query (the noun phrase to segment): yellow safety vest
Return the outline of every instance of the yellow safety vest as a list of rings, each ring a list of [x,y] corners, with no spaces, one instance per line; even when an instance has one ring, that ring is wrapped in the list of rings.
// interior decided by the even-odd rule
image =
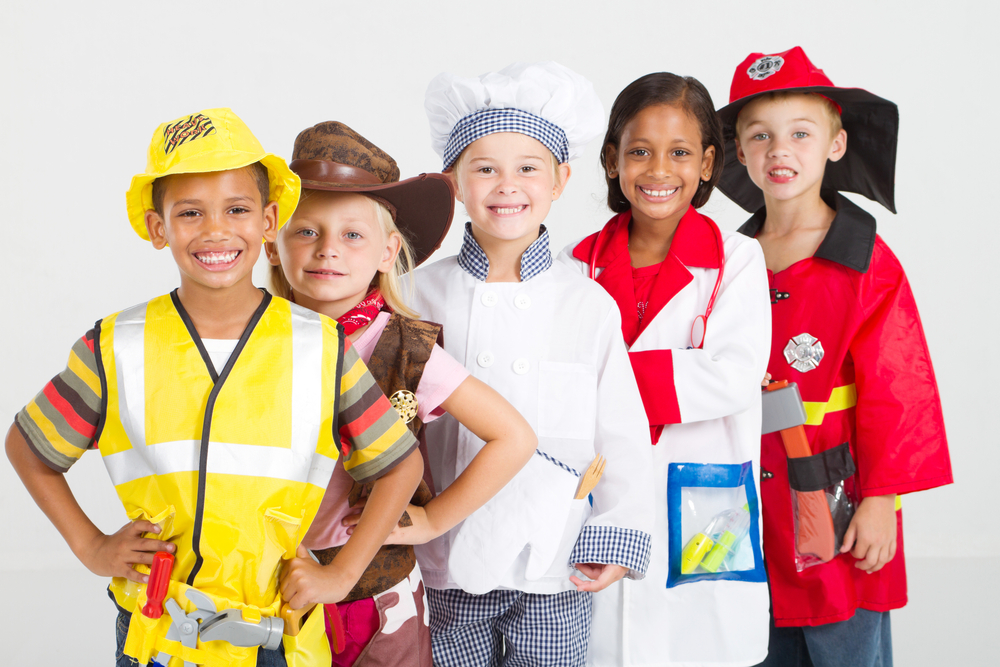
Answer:
[[[130,520],[146,519],[162,528],[158,538],[177,544],[169,594],[189,613],[196,609],[182,594],[190,585],[211,597],[218,609],[237,608],[273,617],[279,612],[278,577],[281,560],[291,558],[314,518],[338,457],[337,408],[345,342],[334,321],[266,293],[225,367],[218,374],[175,292],[113,315],[98,323],[97,351],[105,412],[96,443]],[[224,642],[207,642],[193,651],[165,639],[171,624],[167,613],[155,621],[138,613],[145,601],[145,587],[116,577],[110,588],[120,606],[133,613],[125,652],[144,664],[161,650],[202,665],[255,665],[256,648],[236,648]],[[328,654],[321,608],[317,608],[307,623],[297,641],[315,660],[314,650]],[[290,647],[285,636],[286,657],[290,666],[297,662]]]

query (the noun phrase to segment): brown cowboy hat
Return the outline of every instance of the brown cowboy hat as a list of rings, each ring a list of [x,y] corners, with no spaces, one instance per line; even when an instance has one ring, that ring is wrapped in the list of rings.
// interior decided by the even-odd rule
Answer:
[[[412,247],[415,265],[419,265],[439,248],[450,227],[454,212],[455,193],[450,178],[440,173],[426,173],[401,181],[399,168],[393,158],[343,123],[328,120],[300,132],[295,141],[290,169],[300,177],[303,189],[364,194],[387,206],[400,230]]]

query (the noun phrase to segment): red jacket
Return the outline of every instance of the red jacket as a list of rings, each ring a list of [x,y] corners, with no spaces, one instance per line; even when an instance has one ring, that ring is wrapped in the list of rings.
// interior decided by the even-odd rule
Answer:
[[[900,263],[875,231],[875,219],[841,195],[830,201],[838,213],[816,254],[775,274],[768,272],[772,298],[772,345],[768,369],[774,379],[796,381],[810,417],[805,429],[814,454],[848,441],[857,467],[854,484],[860,496],[902,494],[944,485],[953,481],[937,385],[916,304]],[[895,558],[878,572],[869,575],[853,566],[857,559],[846,553],[829,562],[796,572],[794,564],[793,520],[785,451],[779,434],[763,435],[761,455],[765,558],[768,566],[774,620],[776,626],[812,626],[849,619],[858,607],[879,612],[902,607],[907,602],[901,511],[897,511],[898,541]],[[825,353],[817,367],[803,371],[792,368],[783,351],[792,338],[806,333],[819,340]],[[738,230],[753,238],[763,227],[764,213],[762,209]]]

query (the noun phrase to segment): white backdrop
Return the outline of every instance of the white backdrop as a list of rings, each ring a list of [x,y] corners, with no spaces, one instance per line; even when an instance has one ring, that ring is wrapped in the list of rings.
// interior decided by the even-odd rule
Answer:
[[[904,499],[908,556],[1000,556],[1000,531],[996,531],[994,480],[1000,465],[996,417],[997,260],[992,251],[998,240],[994,193],[998,47],[994,29],[1000,16],[995,3],[958,1],[797,3],[771,2],[473,2],[125,2],[54,3],[1,1],[0,8],[0,183],[3,237],[0,416],[8,421],[64,364],[70,347],[98,318],[172,289],[178,280],[168,252],[158,253],[130,231],[123,196],[132,175],[143,170],[148,140],[158,123],[205,107],[231,106],[269,150],[287,157],[299,130],[323,120],[342,120],[397,158],[404,177],[441,168],[430,146],[422,93],[431,77],[445,69],[471,75],[499,68],[515,60],[556,60],[592,79],[607,110],[622,87],[647,72],[662,70],[699,77],[719,106],[727,102],[732,70],[751,51],[776,52],[798,45],[839,85],[863,87],[898,103],[901,113],[896,192],[899,216],[857,197],[878,219],[879,232],[900,258],[913,284],[939,380],[957,484]],[[0,459],[0,572],[64,568],[88,576],[24,490],[7,462]],[[556,248],[603,225],[607,217],[596,140],[573,166],[574,177],[547,221]],[[108,533],[126,520],[96,453],[88,456],[69,473],[70,483],[88,514]],[[747,216],[718,193],[703,210],[724,228],[735,229]],[[464,213],[459,206],[454,228],[439,257],[456,252]]]

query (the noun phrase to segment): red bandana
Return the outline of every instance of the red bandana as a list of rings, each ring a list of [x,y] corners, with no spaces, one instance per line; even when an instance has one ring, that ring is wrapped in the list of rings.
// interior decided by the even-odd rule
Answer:
[[[347,335],[351,334],[370,323],[379,313],[385,305],[385,301],[378,289],[374,289],[359,303],[337,320],[344,328]]]

